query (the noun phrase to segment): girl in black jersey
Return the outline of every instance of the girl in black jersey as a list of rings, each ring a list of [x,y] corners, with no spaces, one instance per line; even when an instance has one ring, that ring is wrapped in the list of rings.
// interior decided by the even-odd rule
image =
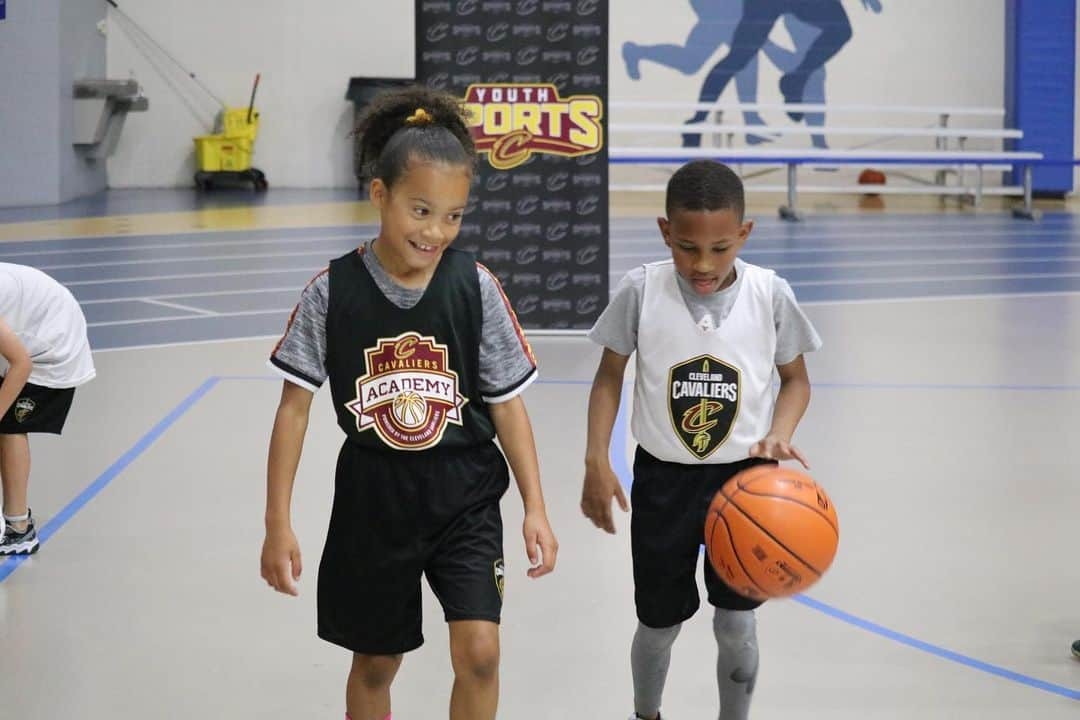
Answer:
[[[495,278],[468,254],[449,248],[460,228],[474,171],[475,151],[458,99],[423,88],[409,88],[378,97],[358,125],[360,159],[368,178],[371,201],[381,216],[376,239],[334,261],[309,284],[269,362],[285,379],[270,443],[265,538],[261,561],[263,578],[278,591],[295,595],[301,568],[300,549],[290,523],[291,493],[314,391],[328,378],[338,422],[346,437],[338,458],[333,508],[318,577],[318,635],[354,652],[346,692],[347,716],[354,720],[383,720],[390,717],[390,687],[404,654],[422,644],[420,580],[424,575],[441,604],[449,626],[454,682],[450,705],[451,720],[494,719],[498,699],[499,623],[505,577],[499,500],[509,484],[508,458],[525,507],[523,534],[532,578],[553,570],[558,546],[547,519],[531,425],[520,394],[536,377],[535,360]],[[506,459],[492,441],[497,436]]]

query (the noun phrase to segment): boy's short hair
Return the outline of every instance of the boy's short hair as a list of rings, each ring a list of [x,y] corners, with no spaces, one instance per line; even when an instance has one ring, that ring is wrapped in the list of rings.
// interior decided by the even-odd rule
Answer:
[[[680,167],[670,178],[667,185],[665,207],[669,219],[676,210],[702,211],[732,210],[741,223],[745,210],[745,203],[743,183],[737,174],[727,166],[718,162],[704,159],[689,162]]]

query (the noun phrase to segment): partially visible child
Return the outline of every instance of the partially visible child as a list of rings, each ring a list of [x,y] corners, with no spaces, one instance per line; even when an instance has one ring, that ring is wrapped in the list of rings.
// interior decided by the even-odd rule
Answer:
[[[2,533],[0,555],[32,554],[38,550],[39,540],[28,500],[28,487],[31,463],[29,433],[61,434],[73,400],[75,388],[91,380],[95,375],[85,318],[77,301],[67,289],[48,275],[34,268],[0,262],[0,424],[0,479],[3,488]]]
[[[658,719],[673,643],[682,625],[700,608],[695,568],[702,562],[718,648],[717,676],[721,720],[746,720],[758,670],[754,609],[761,603],[735,593],[723,583],[700,553],[708,504],[722,484],[736,473],[755,464],[806,458],[790,441],[810,399],[810,385],[802,353],[820,348],[821,340],[797,304],[788,284],[771,271],[737,259],[754,225],[744,218],[744,191],[739,177],[726,166],[712,161],[694,161],[674,172],[667,187],[666,218],[658,218],[659,230],[673,258],[634,269],[623,280],[589,336],[605,348],[590,393],[586,466],[581,508],[597,527],[614,534],[611,505],[614,497],[625,512],[629,504],[609,461],[610,438],[619,406],[625,368],[631,355],[637,352],[632,430],[638,445],[633,468],[631,538],[638,627],[631,648],[635,718]],[[779,373],[780,389],[773,403],[773,372]]]

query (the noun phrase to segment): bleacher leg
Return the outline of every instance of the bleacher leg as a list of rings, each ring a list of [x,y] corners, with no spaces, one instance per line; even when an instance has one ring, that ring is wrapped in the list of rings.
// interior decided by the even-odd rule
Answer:
[[[958,177],[958,185],[963,188],[966,184],[966,166],[962,164],[958,165],[956,170]],[[958,147],[960,152],[966,152],[966,137],[959,137],[957,141]]]
[[[1033,169],[1031,164],[1024,165],[1023,176],[1024,204],[1022,208],[1014,208],[1012,212],[1014,218],[1038,221],[1042,213],[1033,207],[1033,181],[1032,177]]]
[[[797,167],[795,163],[787,163],[787,205],[780,207],[778,211],[781,219],[788,221],[800,221],[801,217],[797,210],[796,201],[797,196],[796,179],[796,169]]]
[[[937,150],[942,151],[948,150],[948,136],[939,136],[935,138],[935,146]],[[935,173],[935,183],[939,185],[946,185],[946,171],[942,170]],[[939,127],[943,128],[947,128],[949,119],[949,114],[941,114],[939,117]]]

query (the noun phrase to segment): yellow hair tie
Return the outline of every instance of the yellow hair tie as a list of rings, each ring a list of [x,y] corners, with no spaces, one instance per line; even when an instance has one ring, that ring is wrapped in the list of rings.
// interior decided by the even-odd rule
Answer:
[[[415,112],[406,119],[406,125],[424,125],[434,123],[434,117],[422,108],[417,108]]]

